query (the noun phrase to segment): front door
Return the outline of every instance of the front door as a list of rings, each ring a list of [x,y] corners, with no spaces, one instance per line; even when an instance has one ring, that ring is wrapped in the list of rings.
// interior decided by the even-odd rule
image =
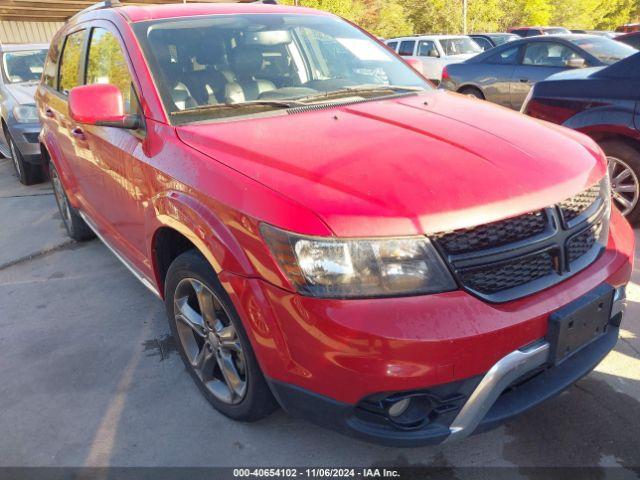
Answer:
[[[87,213],[105,239],[141,271],[148,274],[151,268],[147,260],[144,214],[144,202],[149,197],[144,172],[147,158],[143,151],[144,131],[101,126],[81,125],[81,137],[88,147],[82,151],[84,168],[93,172],[86,176],[86,184],[83,188],[88,204]],[[141,114],[130,67],[118,33],[105,21],[92,28],[87,49],[85,76],[85,84],[108,83],[118,86],[123,96],[125,114]]]
[[[528,43],[524,48],[524,52],[521,62],[514,70],[511,82],[511,103],[513,108],[520,109],[530,90],[535,83],[545,79],[554,74],[570,68],[569,64],[571,60],[583,58],[580,54],[570,47],[561,43],[550,41]]]

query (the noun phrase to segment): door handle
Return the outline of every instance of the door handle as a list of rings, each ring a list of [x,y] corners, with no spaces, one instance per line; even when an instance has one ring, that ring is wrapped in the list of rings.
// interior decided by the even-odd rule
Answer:
[[[72,136],[79,140],[86,140],[86,137],[84,131],[79,127],[75,127],[71,132]]]
[[[50,108],[46,108],[45,112],[45,116],[51,118],[55,117],[54,111]]]
[[[522,83],[529,83],[529,79],[527,78],[520,78],[520,80],[518,80]]]

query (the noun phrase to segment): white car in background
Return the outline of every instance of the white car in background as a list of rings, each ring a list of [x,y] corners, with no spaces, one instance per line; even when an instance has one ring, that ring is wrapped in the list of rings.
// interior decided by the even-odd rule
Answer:
[[[458,35],[417,35],[390,39],[385,42],[388,47],[403,57],[417,59],[422,63],[424,76],[429,79],[438,83],[440,82],[443,68],[449,64],[462,62],[484,51],[477,43],[468,36]]]

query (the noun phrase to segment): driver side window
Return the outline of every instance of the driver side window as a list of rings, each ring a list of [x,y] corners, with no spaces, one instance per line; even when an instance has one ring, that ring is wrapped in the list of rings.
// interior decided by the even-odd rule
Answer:
[[[105,83],[115,84],[121,91],[124,102],[124,107],[125,113],[130,114],[135,113],[136,108],[132,104],[132,80],[125,57],[121,49],[119,42],[113,34],[105,29],[97,27],[92,30],[90,41],[86,73],[86,84]]]
[[[531,65],[549,67],[567,67],[571,61],[582,59],[584,60],[582,56],[566,45],[552,42],[535,42],[526,46],[525,54],[523,60],[523,65]]]

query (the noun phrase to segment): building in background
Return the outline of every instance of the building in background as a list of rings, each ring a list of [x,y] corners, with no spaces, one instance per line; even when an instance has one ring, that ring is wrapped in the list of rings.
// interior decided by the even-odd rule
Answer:
[[[55,33],[66,20],[79,11],[96,3],[94,0],[0,0],[0,43],[4,44],[15,43],[48,43]],[[121,0],[121,3],[151,4],[164,3],[177,3],[182,0]],[[187,0],[191,3],[217,2],[221,0]]]

